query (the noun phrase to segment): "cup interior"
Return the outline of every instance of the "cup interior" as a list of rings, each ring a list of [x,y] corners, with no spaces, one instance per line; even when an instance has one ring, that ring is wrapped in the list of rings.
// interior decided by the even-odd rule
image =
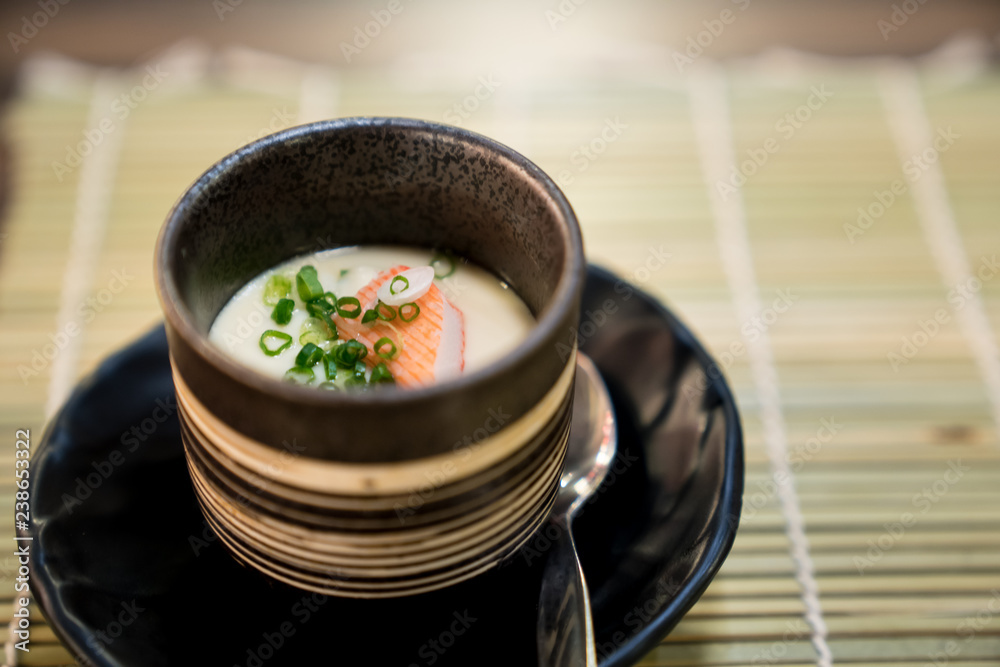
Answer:
[[[460,130],[427,124],[370,120],[306,126],[272,136],[237,153],[206,175],[179,204],[173,218],[179,220],[166,240],[164,261],[180,301],[198,332],[206,335],[219,311],[239,288],[259,273],[294,256],[325,249],[366,244],[391,244],[450,250],[497,274],[523,299],[536,318],[544,312],[564,276],[573,244],[558,206],[528,165],[514,159],[496,143]]]

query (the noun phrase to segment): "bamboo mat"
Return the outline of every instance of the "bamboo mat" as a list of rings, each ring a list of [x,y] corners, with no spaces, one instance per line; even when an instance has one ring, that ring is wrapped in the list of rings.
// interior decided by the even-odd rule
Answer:
[[[1,462],[12,471],[14,430],[28,427],[37,443],[47,416],[101,359],[161,320],[150,270],[154,239],[167,211],[187,185],[218,158],[260,134],[321,117],[388,114],[460,122],[526,154],[560,182],[579,215],[589,256],[658,296],[685,319],[717,355],[739,398],[746,433],[748,466],[744,515],[733,551],[703,599],[641,665],[1000,665],[1000,362],[996,350],[1000,313],[1000,282],[987,268],[1000,249],[1000,75],[988,68],[796,59],[747,61],[720,69],[703,62],[679,76],[668,63],[542,73],[481,88],[478,79],[414,78],[407,68],[331,69],[269,61],[269,75],[253,76],[220,55],[173,53],[163,61],[169,74],[123,114],[114,98],[133,94],[148,71],[108,72],[60,62],[34,61],[25,67],[22,93],[8,106],[2,126],[12,148],[13,192],[0,249]],[[31,652],[14,656],[22,666],[72,664],[34,607]],[[20,371],[70,322],[82,329],[37,375],[22,379]],[[11,619],[16,561],[11,555],[0,561],[0,621]],[[54,165],[104,122],[100,146],[66,174]],[[952,291],[969,270],[987,278],[960,293]],[[934,136],[948,137],[915,168],[910,156],[933,147]],[[724,187],[735,163],[747,180],[739,187]],[[5,474],[0,493],[10,508],[14,489]],[[858,207],[874,216],[861,229]],[[10,540],[12,527],[4,521],[0,539]]]

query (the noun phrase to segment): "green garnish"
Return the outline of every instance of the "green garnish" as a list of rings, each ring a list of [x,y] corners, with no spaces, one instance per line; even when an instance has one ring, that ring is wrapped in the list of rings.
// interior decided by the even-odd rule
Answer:
[[[372,384],[382,383],[391,384],[395,383],[393,375],[389,370],[386,364],[383,362],[375,366],[368,381]]]
[[[416,304],[412,302],[405,303],[400,306],[398,311],[400,319],[405,322],[412,322],[420,313],[420,307]],[[407,308],[411,309],[405,312],[403,311]]]
[[[396,318],[396,312],[394,308],[379,301],[376,306],[377,317],[384,321],[390,321]]]
[[[276,274],[269,277],[265,285],[263,295],[263,300],[264,304],[271,306],[277,305],[279,301],[289,295],[291,288],[291,281],[283,275]]]
[[[349,270],[347,269],[341,269],[339,272],[339,278],[341,279],[345,277],[349,272]]]
[[[303,301],[309,302],[324,296],[324,291],[318,279],[318,275],[314,266],[306,265],[301,268],[296,276],[296,283],[298,294]]]
[[[292,344],[292,336],[283,332],[272,330],[267,330],[261,336],[259,340],[259,344],[264,353],[269,356],[275,356],[279,354]]]
[[[373,347],[373,351],[379,356],[386,359],[392,359],[396,355],[397,347],[391,339],[387,337],[381,337]],[[387,345],[390,348],[387,352],[383,350]]]
[[[364,386],[367,384],[366,375],[366,367],[364,363],[359,361],[354,364],[352,375],[344,380],[344,385],[349,387],[360,386]]]
[[[323,365],[327,380],[332,381],[336,378],[337,372],[337,364],[334,355],[329,352],[323,355]]]
[[[362,309],[359,300],[355,297],[341,297],[336,302],[337,313],[342,317],[346,319],[353,319],[358,317],[361,313]]]
[[[375,309],[370,309],[364,312],[362,319],[362,323],[367,324],[377,319],[378,319],[378,314]]]
[[[337,328],[331,317],[330,313],[333,312],[331,306],[327,303],[325,299],[317,299],[306,304],[307,311],[311,316],[320,320],[324,323],[331,334],[330,338],[336,340],[339,336]]]
[[[331,352],[337,366],[350,369],[367,356],[368,352],[368,348],[363,344],[356,340],[349,340],[337,346]]]
[[[292,314],[295,305],[293,300],[286,298],[282,298],[276,304],[271,314],[271,318],[280,325],[287,325],[291,320]]]
[[[332,381],[324,381],[317,386],[321,389],[327,390],[340,391],[339,387]]]
[[[324,354],[322,349],[313,343],[307,343],[299,352],[295,360],[296,366],[304,368],[310,368],[323,359]]]
[[[309,384],[316,378],[312,368],[295,366],[289,369],[283,376],[283,380],[296,384],[300,384],[304,385]]]
[[[310,343],[314,344],[318,346],[332,338],[330,329],[326,323],[321,319],[316,317],[309,317],[303,324],[300,330],[299,343],[303,345]]]
[[[330,306],[331,311],[335,309],[337,304],[337,298],[334,293],[327,291],[317,300]]]
[[[396,275],[391,281],[389,290],[391,295],[398,294],[406,290],[409,286],[409,282],[407,278],[400,275]],[[394,289],[397,282],[403,283],[403,286],[399,289]]]
[[[435,254],[430,263],[435,272],[435,278],[442,279],[450,276],[455,272],[457,265],[454,256],[448,252],[439,252]]]

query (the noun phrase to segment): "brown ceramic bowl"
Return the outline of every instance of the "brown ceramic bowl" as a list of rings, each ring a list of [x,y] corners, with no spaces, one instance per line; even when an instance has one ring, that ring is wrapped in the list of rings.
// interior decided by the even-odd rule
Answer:
[[[443,587],[483,572],[514,551],[546,517],[553,501],[568,434],[575,363],[575,336],[584,267],[581,237],[572,209],[554,183],[531,162],[502,145],[465,130],[415,120],[384,118],[351,118],[304,125],[261,139],[219,161],[184,194],[163,225],[156,251],[156,268],[189,467],[195,489],[208,521],[238,559],[290,584],[330,594],[360,597],[399,596]],[[536,317],[536,326],[513,352],[489,366],[426,388],[357,393],[324,392],[271,379],[241,365],[208,342],[207,333],[217,314],[239,288],[261,272],[295,256],[324,249],[367,244],[404,245],[450,250],[493,272],[515,290]]]

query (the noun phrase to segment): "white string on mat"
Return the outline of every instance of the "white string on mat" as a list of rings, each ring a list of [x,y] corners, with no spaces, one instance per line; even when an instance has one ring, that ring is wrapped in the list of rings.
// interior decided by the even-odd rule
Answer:
[[[729,107],[727,78],[721,67],[711,62],[699,63],[692,69],[689,80],[691,108],[699,155],[716,229],[716,236],[724,270],[739,321],[746,322],[763,312],[750,244],[742,191],[730,192],[724,198],[713,184],[726,182],[736,161]],[[805,610],[805,618],[811,630],[811,642],[816,652],[818,667],[830,667],[833,663],[807,536],[792,472],[787,457],[787,438],[779,388],[778,376],[769,335],[764,330],[758,338],[745,340],[753,381],[760,405],[763,433],[774,482],[785,523],[785,529]]]
[[[941,164],[942,157],[934,142],[939,138],[927,114],[916,67],[904,60],[887,62],[880,70],[879,88],[884,104],[888,123],[902,165],[933,150],[932,157],[920,161],[920,177],[911,179],[910,186],[917,216],[937,270],[946,288],[950,290],[962,285],[973,285],[978,279],[971,268],[951,204]],[[995,425],[1000,435],[1000,352],[979,289],[967,289],[962,292],[962,307],[953,309],[962,332],[984,381]],[[961,141],[961,128],[954,128],[958,135],[953,141]],[[950,125],[941,129],[947,134],[951,132]],[[990,251],[991,260],[996,254]]]

